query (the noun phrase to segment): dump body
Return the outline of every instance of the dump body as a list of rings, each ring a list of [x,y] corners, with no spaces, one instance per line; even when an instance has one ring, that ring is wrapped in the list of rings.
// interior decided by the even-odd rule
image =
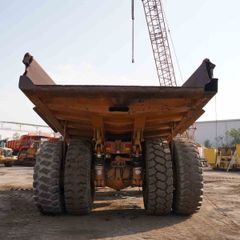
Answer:
[[[102,127],[105,136],[130,135],[137,129],[142,129],[143,139],[152,139],[161,137],[163,139],[170,140],[178,134],[183,132],[197,120],[204,112],[203,108],[206,104],[217,92],[217,79],[214,79],[212,73],[215,66],[210,61],[206,59],[182,87],[123,86],[106,86],[56,85],[54,82],[34,59],[30,54],[26,54],[23,61],[26,66],[26,71],[20,78],[19,87],[32,102],[35,106],[34,110],[38,113],[41,118],[54,130],[60,132],[66,139],[81,138],[92,138],[96,127]]]

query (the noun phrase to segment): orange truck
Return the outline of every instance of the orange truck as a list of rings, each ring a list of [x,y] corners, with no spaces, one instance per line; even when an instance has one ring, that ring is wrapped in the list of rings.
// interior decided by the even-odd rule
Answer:
[[[34,191],[37,207],[43,214],[57,214],[65,212],[76,215],[86,214],[91,211],[95,189],[99,187],[109,187],[116,190],[121,190],[127,187],[141,187],[146,212],[154,215],[166,215],[172,211],[182,215],[191,215],[200,208],[202,201],[203,180],[201,162],[196,144],[186,139],[180,139],[179,135],[186,131],[204,112],[203,108],[207,103],[217,92],[217,79],[213,78],[213,70],[215,66],[209,60],[205,60],[190,78],[180,87],[122,86],[56,85],[53,81],[30,54],[26,54],[23,61],[26,66],[26,71],[20,78],[19,87],[35,106],[34,109],[53,130],[61,133],[63,139],[55,142],[45,142],[40,149],[36,162],[34,173]]]
[[[31,166],[35,164],[35,161],[36,155],[41,144],[45,141],[53,141],[59,138],[52,137],[50,134],[38,134],[32,133],[34,134],[28,133],[30,134],[23,135],[17,140],[13,140],[7,141],[6,146],[8,148],[12,149],[13,151],[13,155],[17,157],[17,161],[13,162],[16,164],[23,165],[31,165]]]

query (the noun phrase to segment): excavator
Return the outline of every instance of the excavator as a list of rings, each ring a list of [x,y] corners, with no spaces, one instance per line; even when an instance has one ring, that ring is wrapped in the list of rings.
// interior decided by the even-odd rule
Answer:
[[[158,77],[160,86],[100,86],[78,85],[57,85],[29,52],[24,55],[23,62],[26,68],[24,74],[20,75],[19,87],[34,105],[34,111],[56,132],[61,132],[62,139],[54,142],[45,142],[42,146],[36,160],[34,171],[34,197],[37,208],[44,214],[59,214],[65,212],[69,214],[82,215],[90,213],[93,206],[95,191],[100,187],[109,187],[118,191],[128,187],[141,187],[146,213],[153,215],[166,215],[172,212],[182,215],[191,215],[199,210],[202,202],[203,186],[203,179],[201,162],[196,144],[188,139],[178,137],[183,133],[204,113],[203,108],[217,92],[218,80],[213,77],[214,64],[206,58],[199,67],[181,87],[177,87],[167,34],[167,30],[161,0],[142,0]],[[134,22],[134,1],[132,1],[132,18]]]

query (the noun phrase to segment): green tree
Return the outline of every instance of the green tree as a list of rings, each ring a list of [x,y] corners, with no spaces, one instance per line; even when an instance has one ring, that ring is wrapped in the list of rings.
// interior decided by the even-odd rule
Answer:
[[[240,128],[236,129],[237,128],[233,128],[229,130],[226,132],[226,135],[232,138],[231,144],[234,146],[234,145],[239,144],[240,144]]]
[[[204,141],[204,146],[207,148],[211,148],[212,146],[212,145],[208,139]]]

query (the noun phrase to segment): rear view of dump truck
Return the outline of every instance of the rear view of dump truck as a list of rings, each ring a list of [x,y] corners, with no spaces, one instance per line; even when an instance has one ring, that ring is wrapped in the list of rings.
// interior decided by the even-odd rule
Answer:
[[[64,141],[50,142],[44,143],[36,162],[34,174],[34,189],[36,202],[40,210],[45,213],[60,213],[65,209],[68,213],[77,214],[84,214],[90,212],[94,199],[94,192],[97,187],[107,186],[117,190],[123,189],[129,186],[142,187],[145,209],[152,214],[163,215],[173,211],[183,214],[191,214],[199,209],[202,199],[202,172],[200,160],[196,145],[186,139],[175,138],[182,133],[198,119],[203,113],[202,107],[217,93],[217,79],[212,78],[213,64],[206,59],[185,84],[181,87],[152,87],[122,86],[86,86],[56,85],[30,54],[25,54],[24,61],[27,70],[20,78],[19,87],[35,105],[34,109],[49,126],[62,134]]]
[[[108,86],[56,85],[54,82],[28,52],[24,57],[23,62],[26,67],[26,71],[20,78],[19,87],[35,106],[34,110],[53,130],[62,134],[63,139],[55,142],[45,142],[40,150],[34,170],[34,192],[36,205],[43,214],[57,214],[65,212],[80,215],[89,213],[93,206],[95,190],[99,187],[109,187],[116,190],[121,190],[128,187],[141,187],[146,212],[154,215],[165,215],[171,212],[186,215],[191,215],[199,209],[202,201],[203,187],[202,169],[197,147],[192,141],[178,136],[184,132],[204,113],[203,108],[217,92],[217,79],[213,78],[214,65],[207,58],[187,81],[180,88],[170,84],[158,87],[144,86]],[[156,22],[151,22],[150,16],[159,15],[160,5],[146,9],[150,2],[161,2],[157,1],[143,1],[147,21],[159,78],[171,80],[172,70],[165,60],[169,60],[169,54],[160,57],[155,50],[168,42],[159,42],[157,37],[159,29],[166,31],[163,27],[154,29]],[[165,64],[165,68],[161,68]]]

